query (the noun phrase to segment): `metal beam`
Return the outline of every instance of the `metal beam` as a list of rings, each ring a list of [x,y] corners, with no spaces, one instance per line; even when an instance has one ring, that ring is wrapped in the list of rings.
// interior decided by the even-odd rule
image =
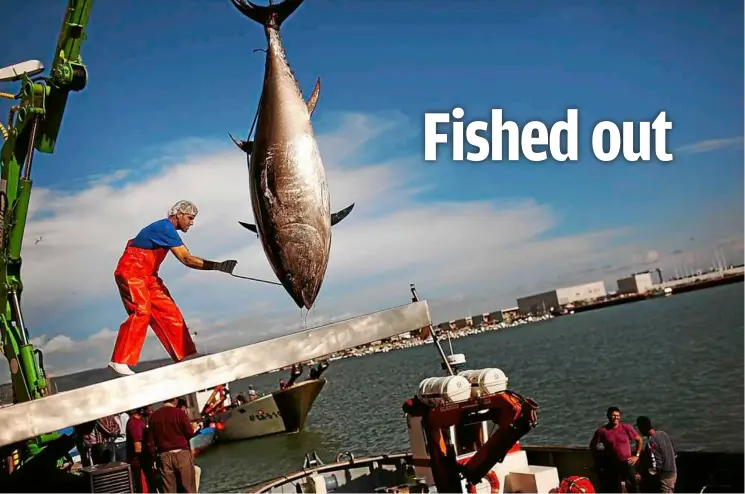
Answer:
[[[122,377],[0,409],[0,447],[68,427],[215,386],[260,374],[291,365],[297,362],[320,358],[333,353],[431,325],[427,301],[420,301],[238,348],[185,361],[129,376]]]

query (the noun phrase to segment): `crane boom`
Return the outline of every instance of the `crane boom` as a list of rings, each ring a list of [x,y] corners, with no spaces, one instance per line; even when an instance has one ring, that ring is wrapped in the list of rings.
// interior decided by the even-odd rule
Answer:
[[[17,94],[0,93],[0,97],[14,100],[6,127],[0,123],[0,133],[5,141],[0,152],[0,315],[1,349],[9,363],[14,404],[41,398],[50,394],[41,350],[34,348],[23,318],[21,307],[22,282],[21,275],[21,252],[32,187],[31,172],[35,151],[50,154],[54,152],[69,92],[84,90],[87,84],[87,72],[80,55],[82,42],[86,39],[86,29],[93,0],[68,0],[49,76],[39,75],[44,71],[43,63],[33,60],[0,69],[0,83],[20,81],[21,87]],[[29,456],[33,456],[45,442],[57,437],[56,432],[30,440]]]

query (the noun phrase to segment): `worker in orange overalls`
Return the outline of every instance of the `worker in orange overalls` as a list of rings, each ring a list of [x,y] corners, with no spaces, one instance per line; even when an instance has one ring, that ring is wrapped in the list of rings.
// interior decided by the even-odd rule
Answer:
[[[195,205],[188,201],[178,201],[169,212],[168,217],[152,223],[141,230],[137,236],[129,241],[114,273],[115,278],[128,318],[120,327],[109,367],[119,374],[126,375],[134,374],[129,366],[137,364],[146,336],[148,326],[152,326],[154,332],[175,363],[197,355],[194,343],[181,313],[158,274],[158,269],[170,250],[184,266],[199,270],[215,270],[231,274],[238,261],[233,260],[217,262],[202,259],[191,254],[180,238],[178,231],[187,232],[193,223],[198,211]]]

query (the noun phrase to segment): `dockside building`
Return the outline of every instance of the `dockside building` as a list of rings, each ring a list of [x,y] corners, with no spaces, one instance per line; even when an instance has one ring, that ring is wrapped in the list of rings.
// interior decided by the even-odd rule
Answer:
[[[597,281],[579,285],[554,289],[554,290],[524,297],[517,299],[518,307],[520,314],[524,315],[532,313],[533,315],[546,313],[552,310],[557,310],[566,305],[581,302],[587,302],[596,299],[605,297],[607,293],[603,281]]]
[[[617,280],[618,292],[620,294],[627,294],[644,293],[652,289],[654,285],[651,273],[646,272],[642,273],[636,274],[623,278]]]

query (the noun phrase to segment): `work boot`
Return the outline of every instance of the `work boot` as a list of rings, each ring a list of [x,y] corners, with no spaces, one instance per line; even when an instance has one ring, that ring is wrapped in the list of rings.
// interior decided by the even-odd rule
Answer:
[[[114,362],[110,362],[108,365],[109,368],[121,375],[132,375],[136,373],[130,369],[128,365]]]

